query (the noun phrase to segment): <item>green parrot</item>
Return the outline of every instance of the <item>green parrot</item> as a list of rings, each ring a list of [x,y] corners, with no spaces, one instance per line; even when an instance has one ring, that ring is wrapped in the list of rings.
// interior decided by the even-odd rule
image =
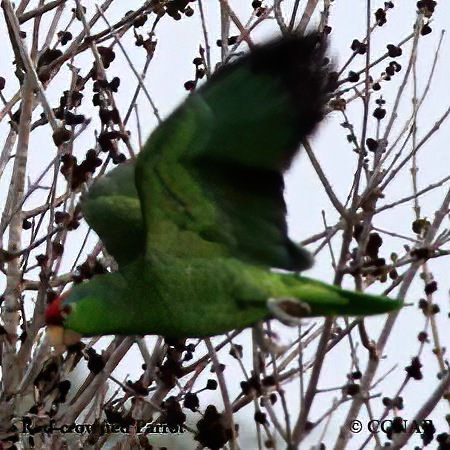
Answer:
[[[118,272],[94,276],[90,281],[77,285],[48,305],[45,321],[60,344],[70,343],[74,336],[154,334],[175,338],[206,337],[250,326],[261,320],[276,317],[288,323],[304,317],[346,315],[368,315],[387,312],[400,308],[400,302],[382,297],[353,292],[300,276],[296,272],[311,268],[313,260],[309,252],[292,242],[287,235],[286,212],[283,175],[298,152],[301,140],[308,136],[322,119],[331,85],[330,68],[325,62],[326,43],[322,34],[313,33],[306,35],[289,35],[256,47],[248,54],[220,68],[203,86],[192,93],[151,135],[137,159],[122,164],[96,182],[82,200],[82,210],[88,223],[99,235],[108,251],[118,261]]]

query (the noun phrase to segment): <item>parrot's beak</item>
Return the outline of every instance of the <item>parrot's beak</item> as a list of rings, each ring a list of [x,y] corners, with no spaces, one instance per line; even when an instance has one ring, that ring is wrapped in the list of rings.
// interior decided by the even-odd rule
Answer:
[[[63,353],[67,346],[75,345],[80,341],[82,336],[78,333],[72,330],[65,329],[61,326],[55,325],[48,325],[46,330],[47,338],[51,346],[55,348],[58,353]]]
[[[78,343],[82,336],[78,333],[72,330],[63,328],[64,320],[68,313],[65,309],[62,304],[67,295],[67,292],[56,299],[50,304],[49,304],[45,313],[45,319],[47,327],[47,337],[51,345],[58,351],[64,351],[65,347]]]

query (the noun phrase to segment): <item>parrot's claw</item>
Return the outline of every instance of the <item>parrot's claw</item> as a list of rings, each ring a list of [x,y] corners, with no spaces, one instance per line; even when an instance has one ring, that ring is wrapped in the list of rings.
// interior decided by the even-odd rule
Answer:
[[[276,318],[284,324],[290,326],[298,325],[303,323],[302,318],[307,317],[311,314],[311,307],[307,304],[295,298],[287,297],[280,297],[278,298],[269,298],[267,302],[267,307],[273,315]]]

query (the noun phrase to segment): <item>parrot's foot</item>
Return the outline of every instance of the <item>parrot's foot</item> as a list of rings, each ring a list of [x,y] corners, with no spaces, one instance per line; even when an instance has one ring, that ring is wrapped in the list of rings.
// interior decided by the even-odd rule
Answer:
[[[310,316],[311,311],[311,307],[307,304],[295,298],[287,297],[280,297],[278,298],[269,298],[267,302],[267,307],[273,315],[276,318],[286,325],[291,326],[302,324],[302,318]]]

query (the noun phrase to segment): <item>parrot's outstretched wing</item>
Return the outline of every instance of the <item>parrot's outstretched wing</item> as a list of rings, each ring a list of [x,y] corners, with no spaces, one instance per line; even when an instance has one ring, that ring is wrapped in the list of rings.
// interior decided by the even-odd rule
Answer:
[[[302,141],[322,118],[328,86],[328,69],[324,63],[325,43],[319,33],[305,36],[292,35],[258,47],[245,56],[219,70],[203,87],[191,94],[181,106],[153,132],[137,160],[135,177],[144,217],[148,255],[171,255],[177,257],[212,257],[229,256],[255,264],[289,270],[303,270],[312,266],[312,258],[308,252],[292,242],[287,235],[283,174],[289,167]]]
[[[95,185],[83,201],[83,210],[89,223],[98,233],[108,249],[119,262],[119,272],[93,277],[89,282],[77,285],[50,304],[46,312],[46,323],[57,331],[64,342],[66,333],[73,332],[86,336],[108,334],[158,334],[173,337],[201,337],[220,334],[235,328],[244,328],[258,321],[275,316],[284,321],[302,317],[344,315],[369,315],[391,311],[401,307],[401,302],[344,290],[293,274],[270,271],[269,266],[298,272],[312,265],[310,254],[289,240],[286,228],[286,209],[283,196],[283,175],[297,152],[301,141],[322,118],[328,83],[328,69],[323,65],[325,45],[317,33],[306,36],[289,36],[265,45],[222,69],[200,89],[194,93],[166,120],[153,133],[136,161],[117,168]]]

